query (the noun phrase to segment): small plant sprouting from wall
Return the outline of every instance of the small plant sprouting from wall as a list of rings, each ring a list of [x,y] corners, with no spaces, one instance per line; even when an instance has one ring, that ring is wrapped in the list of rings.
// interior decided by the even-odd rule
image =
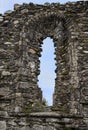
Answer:
[[[46,106],[48,106],[48,104],[46,100],[47,99],[43,99],[42,101],[42,105],[39,101],[35,101],[35,103],[27,105],[24,106],[23,111],[25,114],[29,114],[33,112],[43,112],[44,111]]]
[[[48,103],[45,98],[43,98],[42,103],[43,106],[48,106]]]

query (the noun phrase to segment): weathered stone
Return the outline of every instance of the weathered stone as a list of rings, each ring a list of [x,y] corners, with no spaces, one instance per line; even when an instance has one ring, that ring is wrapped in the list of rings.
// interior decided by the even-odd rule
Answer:
[[[4,67],[5,66],[0,66],[0,70],[2,70]]]
[[[22,6],[18,4],[14,4],[14,10],[16,10],[20,7]]]
[[[45,125],[44,130],[55,130],[55,128],[51,126],[46,126]]]
[[[19,97],[17,98],[21,97],[21,93],[16,93],[16,97]]]
[[[5,20],[4,23],[6,26],[9,22],[9,20]]]
[[[29,65],[32,71],[33,70],[35,69],[35,62],[30,62]]]
[[[21,12],[22,14],[27,13],[28,13],[28,9],[25,9],[21,10]]]
[[[7,45],[11,45],[13,43],[9,42],[6,42],[3,44]]]
[[[8,122],[8,124],[14,127],[18,125],[12,120]]]
[[[17,112],[15,113],[21,112],[21,108],[18,106],[16,106],[14,111]]]
[[[6,130],[6,122],[4,121],[0,121],[0,130]]]
[[[17,24],[20,22],[17,20],[12,23]]]
[[[2,75],[5,76],[11,75],[12,74],[8,71],[2,71]]]
[[[88,88],[83,88],[82,93],[84,96],[88,96]]]
[[[14,6],[15,11],[7,11],[4,15],[0,15],[0,130],[54,130],[71,129],[88,130],[88,68],[88,33],[88,2],[84,1],[72,2],[74,3],[69,2],[65,4],[53,3],[51,4],[47,3],[43,5],[37,5],[32,3],[20,5],[16,4]],[[44,39],[48,37],[52,38],[55,44],[56,66],[56,75],[54,92],[53,97],[53,106],[49,107],[44,105],[42,99],[42,92],[38,85],[38,77],[40,73],[40,58],[42,49],[41,47]],[[48,73],[46,71],[46,76]],[[45,65],[44,70],[45,72]]]
[[[22,82],[18,83],[18,88],[25,88],[23,89],[27,88],[25,89],[29,88],[29,83],[27,82]],[[20,92],[19,95],[20,97]],[[16,95],[18,95],[17,93]]]
[[[32,49],[29,49],[29,52],[33,54],[36,54],[36,51]]]
[[[27,126],[23,126],[25,127],[18,128],[15,130],[29,130],[31,129]]]
[[[41,125],[36,125],[32,128],[35,130],[44,130],[44,127]]]
[[[12,12],[12,10],[9,10],[4,13],[6,14],[11,14]]]
[[[88,51],[82,51],[86,54],[88,54]]]
[[[20,123],[19,121],[19,125],[24,126],[28,125],[26,123],[21,121]]]
[[[80,46],[79,45],[78,49],[81,50],[84,48]]]
[[[3,117],[8,117],[8,113],[5,111],[0,111],[0,116]]]
[[[3,17],[1,15],[0,17],[0,22],[4,21],[3,20]]]

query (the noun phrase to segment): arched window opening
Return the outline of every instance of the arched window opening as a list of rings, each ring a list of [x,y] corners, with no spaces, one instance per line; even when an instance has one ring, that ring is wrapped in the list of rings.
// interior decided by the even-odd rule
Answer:
[[[55,72],[56,67],[55,64],[55,49],[53,41],[50,37],[47,37],[47,38],[43,40],[43,44],[41,48],[42,48],[42,51],[40,59],[40,75],[38,77],[39,83],[38,81],[39,87],[41,87],[43,93],[43,97],[47,102],[48,106],[52,106],[53,102],[53,96],[55,84],[56,73]]]

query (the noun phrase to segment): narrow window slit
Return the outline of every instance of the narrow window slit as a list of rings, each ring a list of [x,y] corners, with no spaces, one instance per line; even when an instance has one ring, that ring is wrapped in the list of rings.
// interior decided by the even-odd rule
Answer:
[[[52,106],[53,104],[53,96],[55,84],[56,73],[55,72],[56,68],[55,61],[55,49],[53,41],[50,37],[47,37],[47,38],[43,40],[43,44],[41,48],[42,48],[41,57],[39,58],[40,62],[40,75],[38,77],[38,82],[39,80],[38,84],[41,89],[42,89],[43,95],[43,100],[44,98],[47,102],[48,106]]]

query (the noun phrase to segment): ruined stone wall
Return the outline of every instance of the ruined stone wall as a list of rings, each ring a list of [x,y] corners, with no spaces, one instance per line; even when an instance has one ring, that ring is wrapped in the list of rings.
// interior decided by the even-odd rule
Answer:
[[[14,5],[14,11],[8,11],[3,15],[0,16],[0,130],[62,130],[71,129],[88,130],[88,1],[83,2],[81,1],[79,2],[71,3],[67,3],[63,5],[56,3],[41,5],[36,5],[32,3],[28,4],[18,5],[19,4]],[[55,70],[56,74],[55,84],[55,88],[53,96],[53,106],[49,108],[44,107],[42,103],[42,92],[38,85],[38,76],[40,73],[40,63],[39,58],[41,55],[41,48],[42,42],[46,37],[51,37],[53,40],[55,48],[56,60],[56,65],[57,69]],[[40,113],[34,113],[38,111]]]

